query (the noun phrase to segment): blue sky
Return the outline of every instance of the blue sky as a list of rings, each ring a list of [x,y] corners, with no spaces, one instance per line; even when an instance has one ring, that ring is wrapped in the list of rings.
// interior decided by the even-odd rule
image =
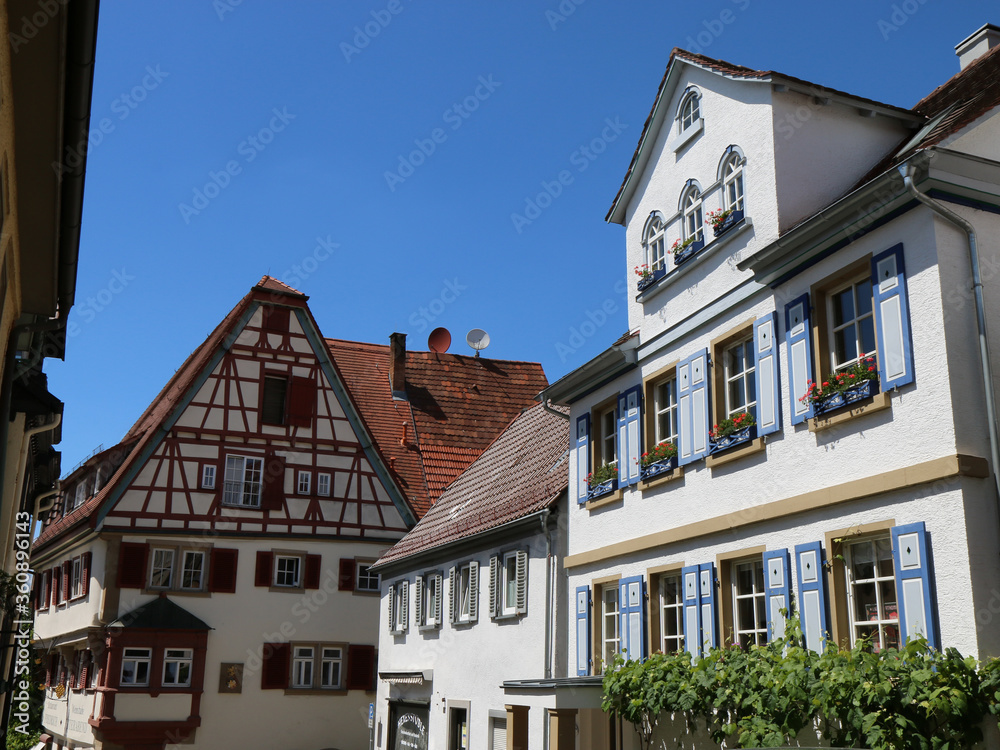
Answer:
[[[697,3],[591,0],[522,2],[175,0],[135,3],[107,0],[101,8],[76,306],[71,313],[66,362],[47,361],[51,390],[66,402],[62,445],[64,471],[98,446],[115,444],[184,359],[262,275],[269,272],[305,292],[324,336],[385,343],[393,331],[407,332],[409,348],[424,349],[431,329],[445,325],[453,334],[452,352],[471,353],[464,336],[476,326],[491,333],[487,356],[541,362],[551,382],[590,359],[626,330],[624,228],[603,221],[627,167],[673,46],[757,68],[772,70],[907,108],[959,70],[953,46],[986,22],[998,22],[995,2],[927,0],[803,3],[730,0]],[[528,206],[546,187],[555,197],[528,214]],[[555,186],[564,169],[573,179]]]

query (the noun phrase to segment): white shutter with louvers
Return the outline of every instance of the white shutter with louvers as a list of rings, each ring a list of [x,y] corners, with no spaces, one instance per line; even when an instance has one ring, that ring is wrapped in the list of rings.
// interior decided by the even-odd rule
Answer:
[[[409,596],[409,582],[404,580],[401,583],[400,627],[400,631],[405,633],[408,629],[409,617],[408,619]]]
[[[442,601],[444,596],[443,589],[443,576],[440,574],[435,574],[434,576],[436,596],[435,599],[435,608],[434,615],[435,627],[440,627],[442,623],[442,610],[443,606]]]
[[[458,604],[459,593],[456,588],[457,581],[456,568],[452,567],[449,571],[449,621],[454,624],[457,620]]]
[[[526,614],[527,608],[527,572],[528,556],[525,551],[517,551],[516,558],[516,610],[518,614]]]
[[[478,622],[479,573],[479,563],[474,561],[469,564],[469,582],[470,587],[469,614],[469,622]]]
[[[395,625],[395,601],[396,583],[388,588],[388,628],[391,634],[396,632]]]
[[[418,575],[415,580],[414,606],[416,615],[415,620],[418,627],[426,624],[426,620],[423,603],[424,595],[424,577]]]
[[[500,612],[499,602],[501,585],[500,580],[500,561],[498,556],[491,556],[490,562],[489,601],[489,613],[491,618],[495,618],[499,616]]]

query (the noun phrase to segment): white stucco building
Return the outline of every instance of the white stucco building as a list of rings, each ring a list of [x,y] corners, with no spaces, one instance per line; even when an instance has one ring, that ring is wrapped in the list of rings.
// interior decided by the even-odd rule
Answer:
[[[323,338],[301,293],[266,275],[234,308],[179,369],[119,444],[88,459],[64,480],[62,497],[34,544],[36,648],[44,654],[46,694],[43,718],[46,748],[205,748],[284,747],[364,750],[369,742],[368,709],[374,699],[380,584],[370,565],[409,530],[445,487],[547,383],[539,366],[432,352],[406,352],[404,334],[392,334],[390,347]]]
[[[996,387],[997,325],[980,342],[981,321],[1000,315],[1000,147],[1000,28],[986,26],[960,45],[961,72],[908,111],[768,71],[757,71],[675,49],[630,166],[606,219],[625,228],[630,333],[590,362],[551,385],[542,397],[571,408],[569,550],[564,562],[571,606],[568,638],[571,680],[511,680],[506,686],[510,704],[541,698],[575,725],[576,738],[549,738],[549,748],[631,747],[635,737],[599,713],[599,675],[616,651],[638,658],[657,650],[701,652],[707,645],[763,643],[783,629],[782,608],[793,606],[814,649],[827,637],[845,645],[866,637],[874,648],[890,647],[920,634],[934,646],[981,657],[1000,654],[1000,631],[990,621],[989,602],[1000,584],[996,414],[987,408]],[[677,448],[673,461],[644,469],[641,456],[662,442]],[[613,467],[605,484],[591,488],[586,478],[606,464]],[[834,393],[832,372],[864,385]],[[825,394],[805,397],[814,382]],[[736,431],[727,420],[754,424]]]
[[[375,747],[395,750],[441,748],[504,750],[511,745],[543,747],[550,718],[543,701],[508,707],[501,683],[522,674],[564,678],[567,670],[565,635],[566,588],[559,561],[565,552],[568,423],[565,412],[548,411],[539,403],[521,414],[474,463],[451,485],[411,532],[380,559],[373,569],[382,575],[382,616],[380,630]]]

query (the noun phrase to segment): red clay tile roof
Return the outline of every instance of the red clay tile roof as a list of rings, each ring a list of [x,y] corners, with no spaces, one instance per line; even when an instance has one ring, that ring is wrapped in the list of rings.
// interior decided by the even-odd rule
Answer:
[[[445,491],[414,528],[379,560],[379,564],[396,562],[421,552],[489,530],[549,507],[568,484],[568,459],[569,421],[544,409],[540,403],[522,412],[507,428]],[[568,409],[555,408],[568,416]]]
[[[522,409],[534,403],[535,397],[548,383],[540,364],[490,359],[454,354],[406,351],[406,390],[409,401],[393,401],[389,384],[389,346],[327,338],[326,343],[377,444],[419,517],[428,510],[442,492]]]
[[[304,300],[309,300],[308,296],[279,280],[269,276],[265,275],[252,290],[261,290],[274,292],[287,295],[300,297]]]

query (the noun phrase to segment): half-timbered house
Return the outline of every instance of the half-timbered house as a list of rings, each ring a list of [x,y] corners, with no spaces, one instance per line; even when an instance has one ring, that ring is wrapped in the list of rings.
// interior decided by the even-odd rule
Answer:
[[[46,654],[44,725],[54,747],[150,748],[183,743],[212,748],[259,747],[363,748],[368,742],[368,705],[374,696],[380,585],[369,564],[410,529],[445,487],[546,384],[540,365],[435,353],[405,352],[405,335],[393,334],[389,347],[323,339],[303,294],[266,275],[188,358],[117,446],[91,457],[64,480],[61,502],[46,522],[33,548],[37,644]]]

